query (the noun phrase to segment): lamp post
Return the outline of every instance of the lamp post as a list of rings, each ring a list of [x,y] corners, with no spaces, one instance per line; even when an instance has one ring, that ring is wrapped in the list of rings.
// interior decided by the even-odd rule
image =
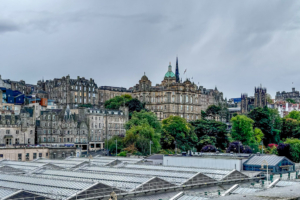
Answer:
[[[150,142],[150,156],[151,154],[151,145],[154,143],[150,140],[149,144]]]
[[[263,160],[262,163],[261,167],[262,166],[263,169],[264,165],[265,164],[267,168],[267,185],[268,183],[268,178],[269,180],[268,175],[268,162],[265,160]]]
[[[178,142],[174,141],[175,147],[175,155],[177,155],[177,143]]]
[[[117,156],[117,138],[116,140],[116,158]]]

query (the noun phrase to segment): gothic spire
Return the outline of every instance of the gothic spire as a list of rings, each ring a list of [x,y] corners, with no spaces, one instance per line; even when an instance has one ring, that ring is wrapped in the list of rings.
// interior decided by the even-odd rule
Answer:
[[[176,82],[180,82],[179,76],[179,72],[178,61],[178,55],[176,58],[176,71],[175,72]]]

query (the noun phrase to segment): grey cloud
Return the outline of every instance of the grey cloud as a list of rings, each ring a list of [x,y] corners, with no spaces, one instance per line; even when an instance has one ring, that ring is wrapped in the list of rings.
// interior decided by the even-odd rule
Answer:
[[[174,70],[175,58],[178,53],[180,73],[183,79],[193,77],[194,81],[208,88],[218,87],[226,97],[236,97],[245,92],[252,94],[254,87],[260,84],[267,87],[270,94],[274,97],[276,90],[290,90],[292,81],[295,87],[300,89],[300,82],[296,83],[300,72],[299,66],[300,38],[300,23],[299,16],[300,2],[295,0],[286,1],[282,0],[248,0],[244,1],[236,0],[179,1],[175,0],[167,1],[136,1],[132,0],[124,1],[107,1],[95,0],[75,2],[47,0],[36,3],[30,0],[24,0],[22,6],[7,5],[5,9],[0,9],[0,13],[4,13],[10,21],[0,20],[0,33],[7,33],[0,36],[0,66],[6,66],[7,70],[1,70],[2,77],[17,80],[23,79],[30,83],[34,83],[43,76],[47,79],[51,79],[69,74],[73,77],[81,76],[94,78],[98,85],[107,85],[129,87],[135,85],[145,71],[153,84],[160,83],[167,69],[170,60]],[[186,68],[188,73],[182,74]]]
[[[19,25],[11,21],[7,20],[0,20],[0,33],[10,32],[17,31],[21,28]]]

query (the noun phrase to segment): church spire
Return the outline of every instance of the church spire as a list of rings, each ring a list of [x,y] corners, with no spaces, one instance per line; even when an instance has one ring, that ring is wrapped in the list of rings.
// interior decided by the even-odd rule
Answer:
[[[179,72],[178,61],[178,55],[176,58],[176,69],[175,74],[176,78],[176,82],[180,82],[179,76]]]

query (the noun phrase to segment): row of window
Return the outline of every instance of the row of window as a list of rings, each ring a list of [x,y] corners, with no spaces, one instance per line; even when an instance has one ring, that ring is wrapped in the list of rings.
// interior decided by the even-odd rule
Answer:
[[[6,130],[6,134],[10,134],[11,132],[11,130]],[[18,134],[21,132],[18,130],[16,130],[15,133]],[[30,134],[33,134],[33,130],[30,130]]]

